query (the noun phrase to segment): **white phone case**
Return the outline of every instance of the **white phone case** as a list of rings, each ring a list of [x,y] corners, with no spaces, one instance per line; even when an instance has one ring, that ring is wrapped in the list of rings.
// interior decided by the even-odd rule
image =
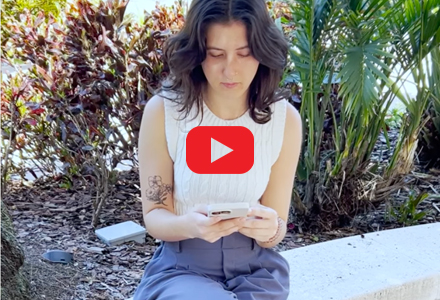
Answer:
[[[233,218],[242,217],[246,217],[248,213],[249,207],[249,203],[243,202],[239,202],[237,203],[224,203],[212,204],[208,205],[208,216],[211,217],[220,217],[224,220]]]

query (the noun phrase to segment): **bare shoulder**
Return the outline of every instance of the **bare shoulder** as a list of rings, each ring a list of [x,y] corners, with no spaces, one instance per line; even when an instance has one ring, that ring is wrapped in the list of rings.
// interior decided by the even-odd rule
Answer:
[[[151,98],[150,98],[144,108],[143,113],[141,127],[141,134],[146,131],[155,131],[157,137],[158,135],[166,137],[164,136],[165,128],[165,103],[166,99],[159,95],[155,95]]]
[[[154,141],[157,145],[157,141],[158,143],[165,142],[165,128],[164,121],[165,117],[164,98],[160,96],[156,95],[150,98],[144,108],[142,118],[140,129],[139,141],[140,147],[146,146],[147,143],[151,143]]]
[[[162,115],[162,119],[164,115],[164,101],[165,101],[163,97],[159,95],[155,95],[151,98],[150,98],[144,108],[144,114],[154,115],[159,116],[157,115]]]

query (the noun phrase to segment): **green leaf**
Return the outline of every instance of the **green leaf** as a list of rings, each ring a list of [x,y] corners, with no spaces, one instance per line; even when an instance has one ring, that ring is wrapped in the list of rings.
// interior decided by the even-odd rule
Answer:
[[[426,212],[420,212],[416,214],[413,218],[413,220],[417,221],[421,219],[426,216]]]
[[[422,192],[424,193],[420,193],[417,198],[416,198],[414,202],[415,204],[415,206],[417,206],[429,196],[430,195],[426,192]]]
[[[313,37],[312,41],[313,45],[316,45],[318,41],[322,38],[322,34],[324,29],[327,25],[332,16],[331,13],[332,9],[335,4],[335,0],[316,0],[315,3],[313,21]]]
[[[284,83],[293,83],[297,84],[301,82],[299,73],[295,72],[293,72],[289,74],[284,78]]]

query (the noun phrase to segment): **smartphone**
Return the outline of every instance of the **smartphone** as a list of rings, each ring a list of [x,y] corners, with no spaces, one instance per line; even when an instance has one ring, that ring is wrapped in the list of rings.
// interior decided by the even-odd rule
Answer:
[[[242,202],[234,203],[236,202],[232,203],[222,203],[212,204],[208,205],[208,216],[211,217],[219,217],[223,220],[241,217],[246,217],[248,213],[249,207],[249,203]]]

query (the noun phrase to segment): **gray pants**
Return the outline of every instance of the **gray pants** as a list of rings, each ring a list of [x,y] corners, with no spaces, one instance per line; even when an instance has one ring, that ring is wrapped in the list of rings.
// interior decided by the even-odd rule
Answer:
[[[132,300],[230,300],[234,299],[245,300],[286,300],[289,292],[289,266],[287,261],[278,253],[272,249],[262,248],[253,240],[239,233],[235,233],[221,239],[214,243],[210,243],[200,239],[191,239],[178,242],[162,242],[145,268],[144,274]]]

